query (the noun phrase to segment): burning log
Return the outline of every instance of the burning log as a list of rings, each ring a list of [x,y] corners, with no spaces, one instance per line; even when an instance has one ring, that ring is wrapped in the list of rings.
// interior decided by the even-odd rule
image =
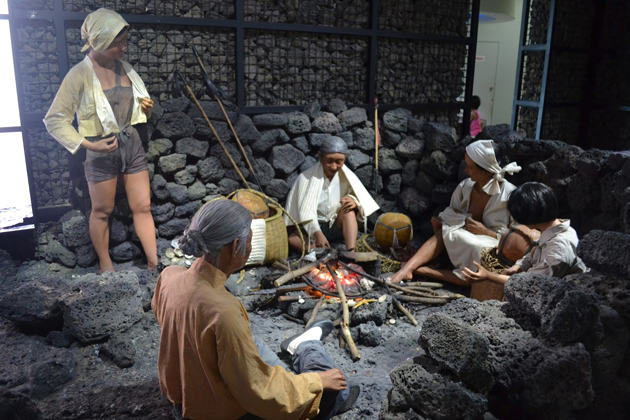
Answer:
[[[279,287],[300,276],[307,273],[312,269],[318,266],[321,263],[317,261],[312,263],[311,263],[293,271],[291,271],[275,280],[274,283],[275,287]]]
[[[337,292],[340,298],[343,311],[343,320],[341,324],[341,330],[345,341],[348,345],[350,349],[352,359],[354,362],[358,361],[361,357],[352,338],[349,327],[349,310],[344,290],[339,279],[334,271],[328,262],[326,262],[326,266],[328,270],[332,276],[336,284],[337,288]]]

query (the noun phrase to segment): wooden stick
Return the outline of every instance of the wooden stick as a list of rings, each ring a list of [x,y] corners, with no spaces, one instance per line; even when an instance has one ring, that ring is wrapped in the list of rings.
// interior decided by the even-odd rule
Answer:
[[[322,304],[324,299],[325,299],[325,295],[322,294],[322,295],[316,304],[307,323],[306,324],[305,328],[307,328],[315,321],[317,313]]]
[[[278,298],[278,302],[291,302],[298,301],[301,299],[307,300],[314,299],[313,297],[308,295],[304,296],[292,295],[285,295],[283,296],[279,296]]]
[[[300,319],[294,317],[286,313],[282,313],[282,316],[287,319],[289,320],[303,325],[304,323],[304,321]]]
[[[350,349],[351,355],[353,362],[359,361],[361,357],[352,338],[349,327],[349,310],[344,290],[338,277],[328,262],[326,262],[326,266],[328,270],[332,276],[336,284],[338,294],[341,301],[343,312],[343,320],[341,324],[341,330],[345,341]]]
[[[440,283],[434,282],[409,282],[404,284],[408,285],[406,286],[413,287],[422,287],[434,289],[439,289],[444,287],[444,285]]]
[[[437,297],[429,298],[431,297],[419,297],[401,295],[397,298],[404,302],[418,303],[429,304],[434,304],[438,305],[441,304],[445,304],[457,298],[457,297],[450,298],[445,296]]]
[[[418,326],[418,321],[413,316],[399,301],[394,295],[391,295],[393,303],[401,313],[403,313],[410,321],[414,326]]]
[[[378,115],[378,99],[376,98],[374,99],[375,109],[375,116],[374,114],[375,122],[375,169],[379,170],[378,169],[379,159],[378,161],[379,143],[379,136]]]
[[[283,269],[285,271],[289,272],[290,270],[291,269],[287,266],[278,261],[274,261],[271,265],[277,268]]]
[[[274,286],[279,287],[285,284],[301,275],[305,274],[311,270],[319,265],[319,261],[315,261],[315,262],[308,264],[301,268],[291,271],[274,281]]]

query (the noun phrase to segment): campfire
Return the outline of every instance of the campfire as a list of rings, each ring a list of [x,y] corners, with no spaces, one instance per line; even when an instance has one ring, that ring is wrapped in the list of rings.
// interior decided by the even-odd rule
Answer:
[[[337,285],[332,275],[325,264],[320,264],[313,268],[303,276],[303,279],[318,292],[328,295],[338,297]],[[360,281],[362,276],[342,266],[336,260],[329,263],[339,280],[345,294],[349,298],[357,300],[361,298],[362,292]],[[360,266],[350,263],[349,265],[356,270],[363,270]]]

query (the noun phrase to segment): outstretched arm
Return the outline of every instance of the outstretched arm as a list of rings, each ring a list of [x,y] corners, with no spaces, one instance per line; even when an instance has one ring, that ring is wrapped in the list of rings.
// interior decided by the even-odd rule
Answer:
[[[487,270],[475,261],[474,264],[478,269],[478,271],[474,272],[466,267],[462,271],[462,275],[466,281],[470,282],[470,283],[479,281],[488,280],[498,284],[505,284],[510,276],[508,275],[494,273]]]

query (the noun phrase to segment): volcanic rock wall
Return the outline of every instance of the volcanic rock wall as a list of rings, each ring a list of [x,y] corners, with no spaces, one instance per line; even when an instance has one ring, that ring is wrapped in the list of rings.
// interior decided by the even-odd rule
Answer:
[[[465,146],[474,140],[469,137],[459,140],[454,129],[401,109],[385,112],[379,124],[383,144],[379,148],[379,170],[374,169],[375,138],[374,127],[363,108],[348,108],[341,100],[332,99],[327,111],[322,111],[318,103],[312,103],[302,112],[257,115],[253,117],[228,113],[265,193],[282,204],[299,173],[316,163],[319,146],[328,136],[335,135],[345,140],[349,147],[346,163],[357,175],[379,203],[383,212],[400,211],[412,217],[417,236],[426,237],[432,234],[429,218],[447,206],[457,183],[467,176],[463,173]],[[204,202],[244,187],[239,176],[213,135],[199,109],[185,97],[156,104],[152,118],[143,130],[150,139],[147,144],[152,196],[152,211],[162,252],[169,242],[183,232],[191,217]],[[559,197],[562,215],[572,219],[572,224],[582,236],[594,228],[629,232],[630,226],[630,157],[627,153],[592,150],[588,151],[557,141],[540,141],[525,139],[505,126],[489,126],[477,137],[495,139],[506,156],[503,162],[516,161],[524,170],[508,179],[517,185],[533,179],[550,185]],[[95,258],[89,242],[87,227],[90,203],[83,175],[79,172],[72,181],[72,200],[77,208],[58,223],[43,229],[40,239],[42,244],[48,243],[46,258],[68,266],[93,264]],[[113,259],[118,262],[127,261],[140,255],[126,196],[121,192],[111,222],[110,233]],[[202,106],[241,172],[252,188],[258,188],[217,103],[203,100]],[[369,219],[373,224],[376,214]]]

